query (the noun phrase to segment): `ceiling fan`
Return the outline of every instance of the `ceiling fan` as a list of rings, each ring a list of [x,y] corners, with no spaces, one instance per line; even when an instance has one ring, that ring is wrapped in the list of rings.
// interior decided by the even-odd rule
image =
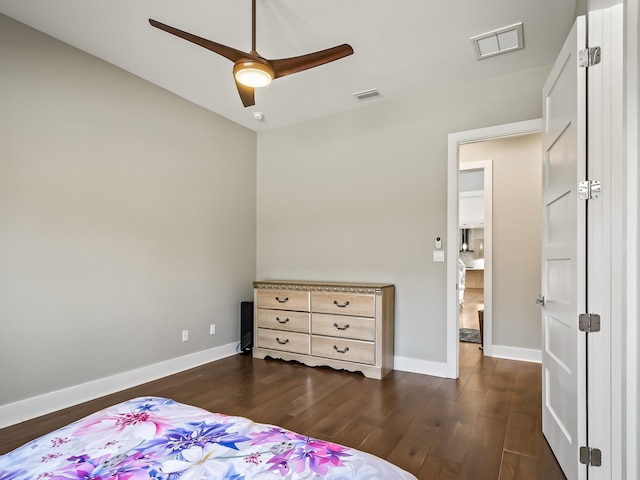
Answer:
[[[259,55],[256,50],[256,0],[252,0],[252,42],[251,51],[247,53],[175,28],[152,19],[148,20],[152,26],[184,39],[214,52],[234,62],[233,72],[238,92],[245,107],[255,105],[255,88],[268,85],[274,79],[295,73],[331,62],[353,54],[353,49],[349,44],[344,44],[309,54],[288,58],[268,60]]]

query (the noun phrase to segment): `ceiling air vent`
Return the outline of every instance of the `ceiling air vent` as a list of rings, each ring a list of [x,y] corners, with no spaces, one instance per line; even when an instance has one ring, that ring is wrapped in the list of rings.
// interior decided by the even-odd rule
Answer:
[[[360,91],[362,92],[353,93],[352,96],[356,98],[357,100],[361,101],[381,96],[381,93],[376,89],[369,89],[371,90]]]
[[[497,55],[521,49],[524,47],[523,32],[523,24],[522,22],[479,35],[470,38],[472,43],[478,60]]]

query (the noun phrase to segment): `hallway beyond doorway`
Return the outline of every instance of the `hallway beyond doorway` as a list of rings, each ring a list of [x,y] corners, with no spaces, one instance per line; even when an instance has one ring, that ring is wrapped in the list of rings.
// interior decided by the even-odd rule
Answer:
[[[463,304],[460,308],[459,319],[460,323],[459,327],[462,328],[479,329],[478,315],[478,310],[484,309],[484,289],[480,288],[465,288]]]

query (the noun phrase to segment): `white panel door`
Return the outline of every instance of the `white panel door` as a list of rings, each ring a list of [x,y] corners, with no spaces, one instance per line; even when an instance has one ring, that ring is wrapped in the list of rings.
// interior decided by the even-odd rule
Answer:
[[[586,427],[586,361],[585,334],[578,331],[578,314],[585,312],[586,292],[586,202],[577,199],[578,181],[586,179],[586,69],[578,67],[578,51],[586,46],[585,17],[578,17],[543,88],[543,113],[544,121],[543,144],[543,193],[542,291],[545,301],[542,310],[542,424],[543,432],[568,480],[586,479],[586,466],[579,464],[579,447],[585,445]]]

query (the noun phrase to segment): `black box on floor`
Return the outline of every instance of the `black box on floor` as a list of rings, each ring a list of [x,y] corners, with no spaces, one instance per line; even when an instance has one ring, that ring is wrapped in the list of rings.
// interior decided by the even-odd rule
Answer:
[[[241,302],[240,317],[241,322],[240,349],[242,353],[251,354],[253,345],[253,307],[254,303],[250,301]]]

